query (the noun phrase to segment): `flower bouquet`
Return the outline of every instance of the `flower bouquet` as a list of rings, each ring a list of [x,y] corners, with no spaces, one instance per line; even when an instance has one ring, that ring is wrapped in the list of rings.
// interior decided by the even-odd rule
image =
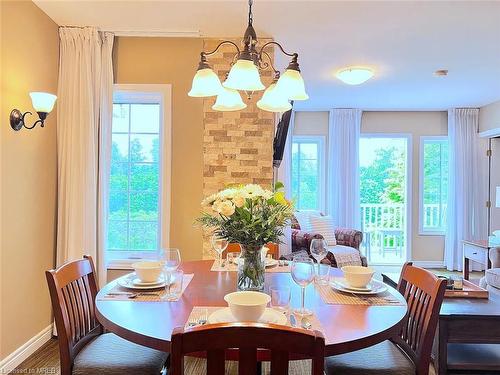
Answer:
[[[227,240],[231,243],[238,243],[241,248],[240,261],[238,265],[238,290],[263,290],[264,285],[265,260],[261,256],[261,248],[268,243],[280,243],[284,228],[289,224],[294,211],[293,204],[284,197],[283,184],[277,182],[274,191],[267,190],[258,185],[252,184],[228,188],[206,198],[201,202],[205,212],[197,220],[202,226],[212,229],[216,235]]]

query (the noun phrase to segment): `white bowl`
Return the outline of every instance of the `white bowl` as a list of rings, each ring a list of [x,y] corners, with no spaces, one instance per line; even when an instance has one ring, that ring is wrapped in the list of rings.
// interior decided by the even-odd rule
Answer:
[[[233,316],[239,321],[250,321],[257,322],[264,312],[267,304],[271,301],[271,297],[264,293],[252,291],[241,291],[239,292],[235,292],[225,295],[224,300],[227,302]]]
[[[156,261],[141,261],[132,264],[132,268],[133,267],[138,277],[141,281],[146,283],[150,283],[154,282],[158,280],[161,274],[161,263]]]
[[[359,288],[364,288],[371,280],[375,272],[372,268],[368,267],[358,266],[345,266],[340,269],[343,271],[346,282],[352,287]]]

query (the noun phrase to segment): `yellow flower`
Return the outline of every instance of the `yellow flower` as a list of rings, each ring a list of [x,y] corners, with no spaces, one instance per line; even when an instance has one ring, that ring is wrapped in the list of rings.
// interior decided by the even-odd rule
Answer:
[[[287,205],[290,203],[286,200],[285,195],[285,193],[280,191],[279,192],[275,192],[274,196],[274,200],[278,203],[282,205]]]

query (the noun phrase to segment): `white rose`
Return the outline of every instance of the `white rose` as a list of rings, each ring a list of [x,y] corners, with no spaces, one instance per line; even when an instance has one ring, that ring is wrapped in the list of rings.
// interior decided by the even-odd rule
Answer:
[[[220,212],[220,207],[223,202],[218,199],[214,201],[212,205],[212,209],[217,212]]]
[[[233,203],[234,203],[236,207],[240,208],[244,206],[245,202],[245,197],[243,195],[239,194],[236,194],[233,199]]]
[[[235,212],[235,208],[234,204],[230,201],[223,201],[225,202],[221,202],[218,207],[218,212],[225,216],[230,216]]]

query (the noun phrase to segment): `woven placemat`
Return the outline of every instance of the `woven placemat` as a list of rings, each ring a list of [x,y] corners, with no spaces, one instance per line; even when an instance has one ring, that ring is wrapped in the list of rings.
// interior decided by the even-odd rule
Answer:
[[[212,263],[211,271],[220,272],[236,272],[238,268],[237,264],[232,263],[228,263],[226,262],[225,261],[224,266],[219,265],[217,261],[214,261],[213,265]],[[290,265],[286,265],[282,266],[278,265],[277,266],[271,267],[266,267],[265,272],[289,273],[290,271]]]
[[[185,324],[185,328],[188,328],[198,324],[199,321],[208,321],[208,317],[214,312],[225,307],[215,306],[205,307],[207,306],[194,306]],[[323,332],[322,326],[320,322],[317,318],[315,314],[307,316],[308,320],[311,324],[311,330],[317,330]],[[286,312],[287,320],[286,326],[291,326],[290,320],[290,316],[289,312]],[[298,325],[300,326],[301,318],[296,315],[296,320]]]
[[[127,301],[150,302],[162,302],[168,300],[163,299],[167,294],[165,287],[143,290],[135,290],[124,288],[117,284],[107,292],[107,293],[99,296],[99,300]],[[181,292],[177,299],[168,301],[173,302],[178,301],[186,289],[193,278],[195,274],[183,274],[183,287]],[[131,277],[131,273],[122,277],[123,278]]]
[[[327,304],[363,305],[386,306],[404,305],[405,304],[387,291],[383,293],[372,296],[368,295],[350,294],[334,290],[330,285],[321,285],[315,284],[315,287],[321,296],[323,301]]]

